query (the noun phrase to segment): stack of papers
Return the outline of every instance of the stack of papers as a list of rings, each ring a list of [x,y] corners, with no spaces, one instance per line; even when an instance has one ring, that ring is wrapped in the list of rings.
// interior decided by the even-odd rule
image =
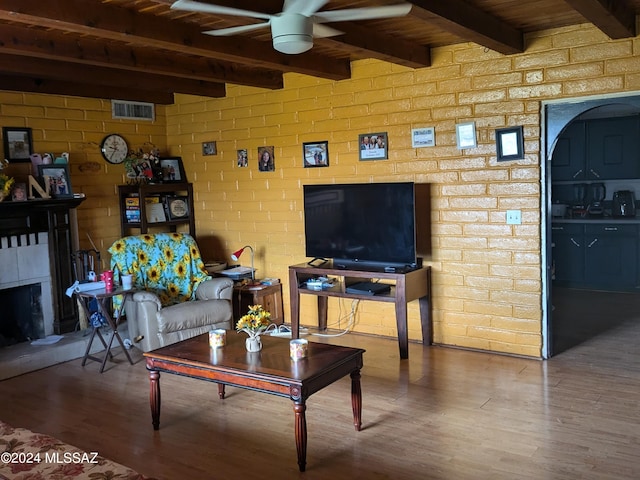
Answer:
[[[233,278],[239,278],[245,276],[251,276],[252,268],[241,266],[236,267],[220,271],[219,273]]]

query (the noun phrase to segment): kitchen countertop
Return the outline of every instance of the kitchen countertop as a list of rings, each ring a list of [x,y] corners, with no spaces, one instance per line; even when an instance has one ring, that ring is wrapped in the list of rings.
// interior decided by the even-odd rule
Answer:
[[[574,218],[552,217],[552,223],[557,224],[557,223],[572,224],[621,224],[640,225],[640,217],[630,217],[626,218],[614,217],[608,217],[594,217]]]

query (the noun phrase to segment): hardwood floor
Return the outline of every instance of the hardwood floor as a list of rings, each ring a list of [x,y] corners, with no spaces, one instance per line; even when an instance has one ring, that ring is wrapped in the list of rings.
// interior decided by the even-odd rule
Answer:
[[[162,406],[160,431],[153,432],[148,399],[149,380],[142,360],[131,367],[121,353],[102,375],[94,361],[83,368],[77,360],[0,382],[0,420],[47,434],[131,467],[144,474],[167,480],[292,478],[312,480],[373,479],[640,479],[640,320],[636,317],[546,362],[410,343],[410,360],[399,361],[397,341],[352,334],[330,341],[366,349],[362,374],[363,408],[363,431],[353,429],[350,399],[350,381],[347,377],[310,397],[307,406],[308,435],[307,472],[297,472],[292,403],[287,399],[227,387],[228,397],[221,402],[214,384],[166,374],[161,376]]]
[[[596,337],[602,333],[625,323],[640,318],[640,293],[616,292],[610,292],[554,287],[552,293],[553,304],[552,321],[551,327],[553,351],[554,355],[565,351],[585,341]]]

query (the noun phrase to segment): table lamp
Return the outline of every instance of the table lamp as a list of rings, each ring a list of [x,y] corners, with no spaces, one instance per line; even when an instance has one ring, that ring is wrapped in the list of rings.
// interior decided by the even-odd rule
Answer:
[[[254,250],[250,245],[246,245],[232,254],[231,257],[232,260],[237,261],[242,254],[245,249],[250,249],[251,253],[251,276],[252,284],[256,283],[255,282],[254,269]]]

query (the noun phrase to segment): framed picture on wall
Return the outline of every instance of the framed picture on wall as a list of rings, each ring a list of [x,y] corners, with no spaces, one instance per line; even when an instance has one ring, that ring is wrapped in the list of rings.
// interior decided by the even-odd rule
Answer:
[[[212,141],[208,142],[203,142],[202,145],[202,152],[204,156],[215,155],[217,155],[217,148],[216,143],[215,141]]]
[[[187,182],[186,176],[181,157],[160,158],[160,168],[163,183],[170,183]]]
[[[468,122],[464,123],[456,124],[456,132],[457,148],[460,149],[473,148],[477,146],[476,139],[476,135],[475,122]]]
[[[307,142],[303,144],[304,167],[329,167],[329,162],[328,141],[322,141],[320,142]]]
[[[248,167],[248,150],[246,149],[238,149],[237,152],[237,166],[242,168],[247,167]]]
[[[496,129],[495,133],[496,139],[497,161],[507,161],[511,160],[524,159],[524,151],[523,130],[522,126],[508,128]]]
[[[45,192],[54,198],[72,197],[73,195],[70,179],[68,165],[64,164],[48,164],[38,166],[39,173]]]
[[[3,136],[4,156],[7,160],[15,162],[30,162],[33,151],[32,138],[32,128],[10,127],[2,127]]]
[[[259,171],[275,171],[274,146],[263,146],[258,148],[258,167]]]
[[[359,158],[361,160],[373,160],[386,159],[388,158],[387,143],[387,133],[381,133],[359,134],[359,149],[360,153]]]
[[[415,148],[431,147],[435,146],[435,127],[426,127],[422,128],[412,129],[411,134],[412,132],[412,147]]]

